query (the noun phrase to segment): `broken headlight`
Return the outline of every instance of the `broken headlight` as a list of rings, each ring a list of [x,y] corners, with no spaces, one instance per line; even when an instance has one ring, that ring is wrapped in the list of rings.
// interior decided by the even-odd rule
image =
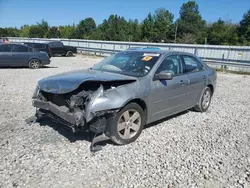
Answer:
[[[33,99],[37,98],[40,91],[40,89],[38,85],[37,86],[34,92],[32,97]]]

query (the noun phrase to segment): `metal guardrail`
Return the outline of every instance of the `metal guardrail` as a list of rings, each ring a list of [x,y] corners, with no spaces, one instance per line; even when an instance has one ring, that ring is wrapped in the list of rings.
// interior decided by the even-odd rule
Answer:
[[[129,48],[138,47],[157,47],[166,50],[182,51],[192,53],[196,55],[206,62],[210,64],[227,66],[236,67],[246,68],[250,68],[250,47],[238,46],[228,46],[206,45],[173,44],[165,43],[151,43],[131,42],[109,41],[88,40],[72,39],[55,39],[33,38],[8,37],[11,42],[40,42],[40,43],[58,40],[62,41],[66,45],[77,47],[78,51],[83,52],[106,56],[117,52],[125,50]]]

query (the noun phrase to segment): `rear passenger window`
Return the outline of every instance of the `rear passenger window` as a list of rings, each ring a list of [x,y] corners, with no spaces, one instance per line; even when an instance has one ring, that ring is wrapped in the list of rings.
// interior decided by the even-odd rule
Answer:
[[[43,48],[43,44],[34,44],[34,46],[32,47],[42,49]]]
[[[52,42],[48,44],[50,45],[48,46],[53,47],[63,47],[63,46],[62,42]]]
[[[31,47],[34,45],[30,43],[24,43],[24,45]]]
[[[9,45],[0,45],[0,52],[11,52],[11,49]]]
[[[197,72],[202,70],[203,68],[202,64],[195,58],[191,56],[183,56],[183,58],[185,66],[185,71],[183,72],[187,73],[192,72]]]
[[[30,50],[30,48],[25,46],[17,45],[13,45],[12,52],[29,52]]]

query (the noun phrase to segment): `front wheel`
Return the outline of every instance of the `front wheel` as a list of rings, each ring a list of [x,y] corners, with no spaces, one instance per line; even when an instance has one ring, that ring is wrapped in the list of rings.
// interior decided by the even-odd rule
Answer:
[[[203,91],[199,101],[197,105],[194,108],[194,110],[199,112],[203,112],[207,111],[207,110],[209,107],[211,102],[212,94],[211,89],[208,87],[206,87]]]
[[[131,103],[126,106],[120,111],[119,111],[114,119],[110,125],[110,134],[111,140],[115,143],[119,145],[123,145],[128,144],[134,141],[138,138],[142,131],[145,123],[145,114],[143,110],[138,104],[134,103]]]

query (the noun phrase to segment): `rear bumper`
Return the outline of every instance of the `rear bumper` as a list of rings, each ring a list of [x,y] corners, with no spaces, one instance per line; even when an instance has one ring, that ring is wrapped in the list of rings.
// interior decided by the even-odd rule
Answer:
[[[42,60],[42,64],[45,65],[46,65],[50,64],[51,60],[49,59],[45,60]]]

